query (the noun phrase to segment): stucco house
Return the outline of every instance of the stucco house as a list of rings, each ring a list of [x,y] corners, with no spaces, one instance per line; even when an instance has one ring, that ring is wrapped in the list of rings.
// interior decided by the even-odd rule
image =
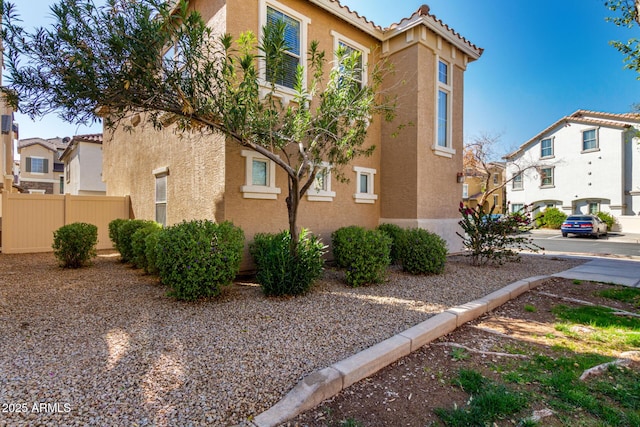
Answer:
[[[492,162],[488,164],[488,175],[486,170],[474,168],[465,169],[464,174],[464,180],[462,192],[463,203],[465,207],[475,208],[479,203],[484,193],[489,193],[483,205],[483,212],[489,212],[492,208],[494,214],[503,214],[506,201],[506,189],[504,185],[506,181],[505,164],[501,162]],[[487,185],[487,176],[489,176],[489,180]]]
[[[47,139],[39,138],[31,138],[19,140],[17,150],[20,157],[20,162],[19,185],[22,190],[30,193],[53,194],[64,194],[64,163],[59,159],[69,143],[70,138],[51,138]]]
[[[269,18],[280,17],[287,22],[295,43],[292,59],[305,67],[310,40],[317,40],[329,58],[341,44],[360,52],[365,66],[362,78],[366,83],[368,68],[383,57],[393,64],[396,72],[385,79],[384,90],[398,95],[397,121],[393,124],[375,118],[368,129],[367,144],[377,146],[372,156],[357,159],[343,171],[350,181],[343,184],[332,177],[330,165],[299,207],[298,224],[320,235],[326,244],[330,242],[330,233],[340,227],[350,225],[374,227],[382,223],[394,223],[406,227],[422,227],[438,233],[447,240],[450,252],[463,248],[456,234],[461,187],[457,177],[462,171],[464,74],[469,63],[478,59],[483,51],[432,14],[427,6],[423,6],[409,17],[387,28],[382,28],[334,0],[223,0],[214,2],[191,2],[218,33],[229,33],[235,37],[248,30],[258,34]],[[277,232],[288,228],[285,200],[287,183],[285,174],[266,158],[220,136],[179,135],[171,129],[157,131],[143,121],[130,131],[105,129],[103,148],[103,173],[108,195],[130,195],[133,213],[137,218],[154,219],[167,225],[190,219],[230,220],[244,229],[248,242],[256,232]],[[285,100],[291,92],[290,79],[283,79],[277,86]],[[399,123],[412,124],[393,137]],[[268,74],[261,65],[261,82],[267,83]]]
[[[77,135],[72,138],[65,149],[60,158],[64,165],[64,193],[74,195],[106,195],[106,186],[102,179],[102,145],[103,139],[102,134],[89,134],[87,135]]]
[[[531,211],[553,207],[559,208],[567,214],[582,213],[608,212],[616,216],[640,214],[640,146],[636,137],[640,126],[640,114],[616,114],[580,110],[555,122],[505,157],[507,161],[507,178],[514,178],[507,188],[507,195],[512,211],[520,209],[525,205],[531,205]]]

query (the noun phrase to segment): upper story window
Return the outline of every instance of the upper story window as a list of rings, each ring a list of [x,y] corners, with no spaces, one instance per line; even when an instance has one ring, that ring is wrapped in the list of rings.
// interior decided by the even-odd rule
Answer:
[[[542,139],[540,146],[541,144],[541,150],[540,157],[542,158],[553,157],[554,154],[553,149],[553,140],[552,138]]]
[[[498,185],[500,181],[499,176],[499,174],[495,173],[493,175],[493,183],[494,185]]]
[[[358,58],[354,75],[354,79],[361,89],[367,82],[366,68],[368,61],[369,49],[358,43],[337,32],[332,30],[331,34],[333,38],[334,49],[334,53],[338,52],[340,49],[347,55],[358,54]]]
[[[468,199],[468,184],[464,183],[462,187],[462,198],[464,199]]]
[[[517,173],[519,174],[514,174],[512,181],[512,189],[515,190],[519,190],[523,189],[523,184],[522,173]]]
[[[553,167],[549,167],[547,168],[542,168],[540,172],[541,183],[541,187],[550,187],[554,186],[554,169]]]
[[[445,85],[449,85],[449,79],[448,64],[442,61],[439,61],[438,66],[438,78],[439,82],[445,84]]]
[[[285,27],[284,37],[286,45],[286,51],[281,64],[268,63],[265,59],[261,59],[260,74],[261,79],[265,82],[276,84],[284,94],[292,95],[296,80],[296,72],[299,65],[306,68],[306,39],[307,27],[310,22],[305,16],[275,0],[260,0],[260,27],[262,28],[268,23],[283,23]],[[306,73],[303,73],[303,84],[306,84]]]
[[[48,159],[44,158],[36,157],[26,157],[26,167],[25,171],[29,173],[44,174],[48,173]]]
[[[433,148],[436,154],[451,158],[456,153],[452,146],[452,96],[453,88],[451,82],[450,64],[438,58],[436,71],[437,79],[436,84],[437,86],[435,111],[436,109],[436,120],[435,127],[436,131],[435,138],[436,143]]]
[[[582,151],[592,151],[598,149],[598,135],[596,129],[589,129],[591,130],[586,130],[582,132]]]

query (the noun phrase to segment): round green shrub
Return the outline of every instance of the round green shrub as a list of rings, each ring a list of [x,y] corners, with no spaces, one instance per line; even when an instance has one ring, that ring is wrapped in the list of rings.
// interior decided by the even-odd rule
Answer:
[[[300,233],[296,252],[293,256],[290,250],[291,236],[288,230],[275,234],[260,233],[255,235],[254,239],[249,248],[257,267],[256,279],[260,284],[264,294],[268,296],[295,295],[300,295],[308,292],[315,280],[321,276],[324,265],[323,255],[326,248],[318,238],[304,229]]]
[[[445,267],[447,252],[446,241],[436,234],[420,228],[412,228],[404,231],[400,237],[398,244],[398,251],[401,259],[403,270],[412,274],[439,274],[443,272]]]
[[[98,239],[98,230],[96,226],[92,224],[78,222],[62,226],[54,232],[54,238],[52,246],[54,250],[54,254],[63,268],[79,268],[88,263],[92,257],[96,256],[96,247]]]
[[[346,269],[344,278],[349,286],[356,287],[366,284],[379,283],[385,279],[387,267],[392,263],[390,256],[392,240],[386,233],[380,230],[367,230],[361,227],[352,226],[341,228],[332,233],[332,243],[334,256],[338,265]]]
[[[137,229],[133,234],[131,238],[132,256],[133,254],[132,260],[131,260],[135,267],[147,270],[146,239],[150,234],[158,232],[162,229],[162,225],[155,222],[150,222],[145,225]]]
[[[599,212],[595,215],[607,224],[607,231],[611,231],[612,227],[616,224],[616,220],[615,218],[612,214],[605,212]]]
[[[193,220],[180,223],[166,228],[160,232],[156,248],[157,254],[156,264],[161,281],[172,289],[169,294],[181,300],[195,300],[199,298],[219,295],[223,286],[231,284],[239,270],[244,244],[244,234],[241,228],[235,226],[230,222],[224,222],[219,224],[206,220]]]
[[[562,224],[568,216],[557,208],[553,207],[549,207],[545,211],[537,213],[535,217],[536,226],[542,228],[556,229],[560,229]]]
[[[388,235],[392,240],[391,252],[390,253],[391,262],[395,264],[399,262],[399,257],[397,247],[397,243],[399,239],[401,234],[403,233],[404,229],[397,225],[385,223],[378,226],[377,229],[382,231]]]
[[[118,236],[117,239],[118,243],[117,248],[121,255],[121,261],[127,263],[134,262],[135,253],[134,255],[132,238],[135,232],[139,229],[149,224],[153,223],[153,221],[137,219],[131,219],[124,222],[118,226],[117,231]]]

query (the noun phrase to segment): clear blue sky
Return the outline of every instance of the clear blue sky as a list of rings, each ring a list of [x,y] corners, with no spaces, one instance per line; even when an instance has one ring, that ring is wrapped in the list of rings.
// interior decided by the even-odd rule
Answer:
[[[580,109],[619,113],[631,111],[633,103],[640,103],[640,84],[634,72],[623,69],[623,56],[608,44],[610,40],[625,40],[640,35],[639,29],[620,29],[604,20],[610,14],[603,0],[390,0],[341,0],[342,3],[381,26],[385,26],[409,16],[425,2],[431,7],[431,13],[485,51],[479,60],[470,64],[465,75],[465,140],[480,134],[501,135],[501,155],[523,143],[560,118]],[[85,128],[63,123],[53,116],[33,124],[26,117],[18,115],[21,138],[62,136],[101,131],[101,127]],[[50,0],[15,0],[26,26],[45,24]]]

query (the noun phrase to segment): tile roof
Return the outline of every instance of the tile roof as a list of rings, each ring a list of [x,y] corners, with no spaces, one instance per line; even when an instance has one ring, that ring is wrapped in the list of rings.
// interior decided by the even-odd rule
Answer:
[[[63,150],[66,148],[69,142],[69,138],[58,138],[60,137],[46,139],[37,137],[24,139],[18,141],[18,149],[20,150],[27,147],[35,145],[40,145],[52,151]]]
[[[600,112],[585,110],[577,110],[576,112],[562,118],[546,128],[524,143],[515,151],[503,157],[505,159],[509,159],[521,152],[528,146],[538,141],[541,137],[557,127],[561,125],[565,125],[571,123],[585,124],[605,127],[622,129],[632,127],[634,123],[640,123],[640,114],[636,113],[624,113],[620,114],[612,113]]]

